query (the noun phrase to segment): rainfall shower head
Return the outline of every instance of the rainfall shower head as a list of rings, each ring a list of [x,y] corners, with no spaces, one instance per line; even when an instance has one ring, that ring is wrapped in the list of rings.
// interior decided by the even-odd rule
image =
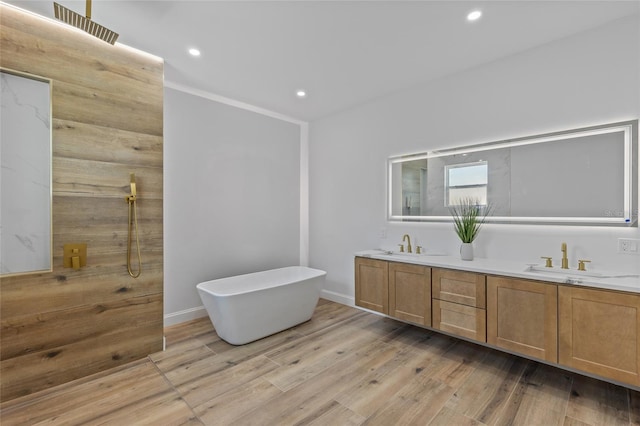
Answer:
[[[54,14],[56,18],[68,24],[78,28],[100,39],[113,45],[116,41],[119,35],[116,33],[98,24],[91,20],[91,0],[86,0],[86,17],[81,15],[54,2]]]

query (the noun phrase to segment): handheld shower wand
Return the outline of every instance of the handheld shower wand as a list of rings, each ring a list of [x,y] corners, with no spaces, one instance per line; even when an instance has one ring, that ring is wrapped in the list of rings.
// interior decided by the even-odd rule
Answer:
[[[136,278],[140,276],[142,268],[138,229],[136,200],[137,200],[135,177],[135,173],[130,173],[130,195],[124,198],[128,204],[128,233],[127,256],[127,269],[130,276]],[[137,273],[132,272],[131,257],[132,235],[132,227],[135,223],[135,238],[137,251],[138,267]]]

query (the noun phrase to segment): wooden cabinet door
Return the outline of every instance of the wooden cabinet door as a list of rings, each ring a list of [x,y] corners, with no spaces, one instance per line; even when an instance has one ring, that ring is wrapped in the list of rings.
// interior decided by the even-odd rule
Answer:
[[[355,305],[385,314],[389,314],[388,293],[388,262],[369,258],[355,257]]]
[[[633,385],[640,386],[640,341],[639,337],[640,325],[640,295],[636,294],[568,286],[559,286],[559,360],[560,364]]]
[[[498,347],[554,363],[558,361],[557,350],[557,284],[497,277],[487,277],[487,342]]]
[[[486,291],[485,287],[486,275],[469,272],[435,268],[432,270],[433,278],[433,283],[432,287],[433,297],[437,299],[485,309],[486,304]]]
[[[422,325],[431,326],[431,269],[425,266],[391,262],[389,264],[389,315],[402,320]]]

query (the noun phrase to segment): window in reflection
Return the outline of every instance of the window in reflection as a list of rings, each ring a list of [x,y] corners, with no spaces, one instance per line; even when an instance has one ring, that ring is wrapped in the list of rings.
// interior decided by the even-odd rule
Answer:
[[[480,162],[450,165],[445,166],[445,198],[447,207],[452,206],[460,205],[462,200],[469,199],[477,200],[478,204],[483,206],[487,204],[488,168],[487,161],[478,161]]]

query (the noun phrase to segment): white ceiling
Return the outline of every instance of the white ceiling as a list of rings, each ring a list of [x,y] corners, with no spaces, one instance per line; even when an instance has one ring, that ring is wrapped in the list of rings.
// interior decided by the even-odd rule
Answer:
[[[120,34],[119,42],[165,58],[165,79],[170,82],[230,98],[306,121],[311,121],[354,106],[383,95],[463,70],[604,24],[627,15],[640,13],[640,1],[593,0],[548,1],[532,0],[502,1],[227,1],[130,1],[94,0],[92,17],[94,21]],[[53,17],[53,1],[31,0],[13,1],[7,2],[42,15]],[[85,10],[85,1],[57,0],[61,4],[83,15]],[[483,10],[483,17],[477,22],[466,22],[466,14],[476,8]],[[200,58],[193,58],[187,52],[188,47],[197,47],[203,52]],[[306,99],[297,99],[294,92],[302,87],[310,94]]]

